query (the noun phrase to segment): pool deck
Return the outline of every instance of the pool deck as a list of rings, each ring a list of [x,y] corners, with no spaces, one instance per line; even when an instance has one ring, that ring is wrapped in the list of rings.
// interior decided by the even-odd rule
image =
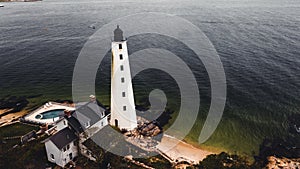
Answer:
[[[41,124],[52,124],[58,120],[59,120],[59,117],[54,118],[50,119],[38,119],[34,118],[39,114],[43,114],[41,113],[52,110],[60,109],[75,110],[75,107],[67,106],[69,105],[53,102],[49,102],[44,105],[33,111],[24,117],[24,121],[32,123]]]

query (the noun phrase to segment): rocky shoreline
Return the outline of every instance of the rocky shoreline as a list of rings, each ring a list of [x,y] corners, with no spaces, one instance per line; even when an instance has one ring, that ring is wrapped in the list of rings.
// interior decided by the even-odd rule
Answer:
[[[273,156],[269,156],[271,157],[268,157],[268,163],[266,167],[268,169],[286,168],[291,169],[295,169],[300,168],[300,161],[299,157],[298,159],[291,159],[283,157],[281,158]]]

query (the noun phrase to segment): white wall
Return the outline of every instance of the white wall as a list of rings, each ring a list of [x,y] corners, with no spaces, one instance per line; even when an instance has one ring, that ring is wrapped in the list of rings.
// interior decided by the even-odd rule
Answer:
[[[78,154],[77,146],[72,142],[68,145],[70,145],[70,148],[64,152],[63,150],[59,150],[54,143],[50,140],[48,140],[45,144],[46,151],[48,160],[49,161],[53,163],[55,163],[60,166],[63,167],[69,162],[72,160],[69,158],[69,154],[72,153],[73,158],[77,156]],[[51,154],[55,155],[54,156],[54,159],[51,158]]]
[[[127,48],[127,44],[126,40],[121,42],[112,42],[112,59],[111,92],[111,117],[110,124],[115,126],[115,119],[119,120],[118,121],[118,128],[123,129],[131,130],[137,127],[137,122],[136,115],[134,98],[132,84],[130,68],[128,53]],[[125,79],[124,83],[120,82],[122,77]],[[125,70],[121,71],[120,69],[121,64]],[[123,55],[123,60],[118,56],[121,54]],[[119,44],[122,44],[122,49],[119,49]],[[125,92],[125,97],[122,96],[122,92]],[[126,110],[123,110],[123,106],[126,106]]]
[[[96,123],[92,125],[89,129],[85,130],[85,133],[88,137],[89,138],[91,137],[101,129],[107,125],[108,125],[108,116],[106,116],[100,120]]]
[[[70,148],[65,151],[61,151],[62,157],[64,162],[64,159],[66,159],[65,165],[66,164],[76,157],[78,154],[77,146],[76,146],[74,142],[72,142],[68,145],[70,145]],[[69,158],[69,154],[72,153],[72,157],[74,158],[71,159]]]
[[[51,140],[50,140],[46,142],[45,145],[47,155],[48,161],[51,161],[49,162],[55,163],[61,166],[61,163],[57,163],[62,160],[61,154],[60,151]],[[54,156],[54,159],[51,158],[51,154],[55,155]]]
[[[68,127],[68,121],[66,119],[62,119],[64,120],[59,120],[61,121],[57,122],[55,126],[56,126],[56,130],[59,131],[67,127]]]

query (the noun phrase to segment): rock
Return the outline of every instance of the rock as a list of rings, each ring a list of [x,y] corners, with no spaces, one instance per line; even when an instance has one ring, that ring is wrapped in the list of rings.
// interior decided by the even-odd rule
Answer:
[[[281,168],[292,169],[296,169],[300,168],[300,158],[294,159],[289,159],[284,157],[280,158],[272,156],[268,157],[268,163],[266,167],[267,169],[271,169],[275,168],[273,169]]]

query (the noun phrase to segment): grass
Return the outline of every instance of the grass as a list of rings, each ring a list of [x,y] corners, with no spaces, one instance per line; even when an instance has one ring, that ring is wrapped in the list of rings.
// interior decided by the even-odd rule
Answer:
[[[23,135],[33,130],[38,130],[39,128],[38,126],[30,125],[22,123],[16,122],[18,123],[9,124],[11,125],[4,126],[0,128],[0,138],[2,139],[3,137],[7,137],[18,136]]]
[[[7,137],[20,136],[24,135],[29,132],[33,130],[37,130],[36,131],[40,128],[38,126],[30,125],[25,124],[17,122],[18,123],[9,124],[11,125],[4,126],[0,128],[0,140],[2,140],[0,151],[2,155],[3,151],[10,149],[13,146],[19,143],[20,143],[20,139],[15,139],[3,140],[3,138]]]
[[[0,164],[0,168],[45,168],[54,165],[49,163],[48,162],[45,155],[46,151],[44,145],[44,144],[40,142],[46,138],[39,138],[39,139],[31,141],[21,146],[18,146],[14,148],[8,148],[2,149],[2,145],[1,143]],[[14,127],[9,126],[12,128]]]

